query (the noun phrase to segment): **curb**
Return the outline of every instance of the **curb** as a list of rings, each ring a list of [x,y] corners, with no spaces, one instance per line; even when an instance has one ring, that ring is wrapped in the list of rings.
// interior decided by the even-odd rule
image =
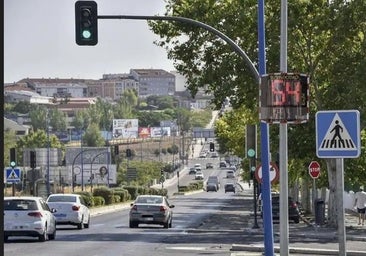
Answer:
[[[289,247],[289,252],[292,253],[302,254],[319,255],[339,255],[339,250],[325,249],[301,248]],[[233,244],[231,250],[232,251],[237,251],[256,252],[264,252],[264,246],[256,245],[243,245]],[[347,251],[347,256],[365,256],[366,252],[360,251]],[[274,247],[274,252],[276,253],[280,253],[280,248],[277,246]]]

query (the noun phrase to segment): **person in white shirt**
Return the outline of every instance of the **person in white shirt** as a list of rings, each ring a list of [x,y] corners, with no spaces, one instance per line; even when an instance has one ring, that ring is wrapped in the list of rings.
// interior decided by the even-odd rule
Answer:
[[[355,195],[355,201],[354,205],[357,209],[357,211],[359,214],[359,221],[358,225],[364,225],[366,208],[366,191],[365,193],[361,187],[359,191]]]

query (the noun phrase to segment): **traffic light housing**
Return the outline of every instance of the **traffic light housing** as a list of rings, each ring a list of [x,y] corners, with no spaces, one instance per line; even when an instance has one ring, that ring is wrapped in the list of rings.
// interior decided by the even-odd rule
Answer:
[[[32,168],[36,168],[36,152],[34,151],[30,151],[30,167]]]
[[[97,7],[97,3],[93,1],[77,1],[75,4],[75,21],[76,43],[79,45],[96,45],[98,42],[98,22]]]
[[[16,149],[14,148],[10,148],[10,166],[13,168],[17,165],[16,160]]]
[[[119,153],[119,145],[115,145],[114,147],[114,151],[115,155],[118,155]]]
[[[132,156],[132,152],[131,149],[127,148],[129,149],[126,149],[126,157],[131,157]]]
[[[255,158],[256,156],[256,140],[257,134],[256,129],[256,125],[247,125],[246,128],[246,151],[247,157],[251,158]]]
[[[210,144],[210,152],[214,152],[215,150],[215,145],[212,141]]]

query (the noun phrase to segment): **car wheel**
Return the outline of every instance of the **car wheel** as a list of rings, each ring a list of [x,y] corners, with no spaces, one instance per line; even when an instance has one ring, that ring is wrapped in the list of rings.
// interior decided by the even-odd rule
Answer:
[[[300,221],[299,217],[293,219],[294,221],[294,223],[299,223]]]
[[[90,221],[90,217],[89,215],[87,223],[84,223],[84,227],[87,228],[89,228]]]
[[[138,223],[136,222],[130,221],[129,224],[129,228],[137,228],[138,227]]]
[[[169,223],[169,228],[172,228],[172,217]]]
[[[39,236],[39,241],[41,242],[45,242],[47,239],[47,226],[46,226],[42,234],[40,235]]]
[[[81,228],[82,230],[84,226],[83,221],[83,217],[81,221],[81,222],[77,224],[77,229],[81,230]]]
[[[49,240],[55,240],[56,236],[56,226],[53,232],[53,233],[48,235]]]

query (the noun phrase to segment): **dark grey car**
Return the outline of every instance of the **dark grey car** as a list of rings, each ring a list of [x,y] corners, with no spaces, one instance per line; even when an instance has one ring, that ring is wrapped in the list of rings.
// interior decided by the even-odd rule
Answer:
[[[152,224],[163,225],[165,229],[172,227],[173,213],[172,208],[174,208],[174,205],[170,204],[168,200],[165,196],[157,195],[141,195],[136,198],[135,202],[131,204],[131,208],[129,214],[129,228],[137,228],[139,224]]]

